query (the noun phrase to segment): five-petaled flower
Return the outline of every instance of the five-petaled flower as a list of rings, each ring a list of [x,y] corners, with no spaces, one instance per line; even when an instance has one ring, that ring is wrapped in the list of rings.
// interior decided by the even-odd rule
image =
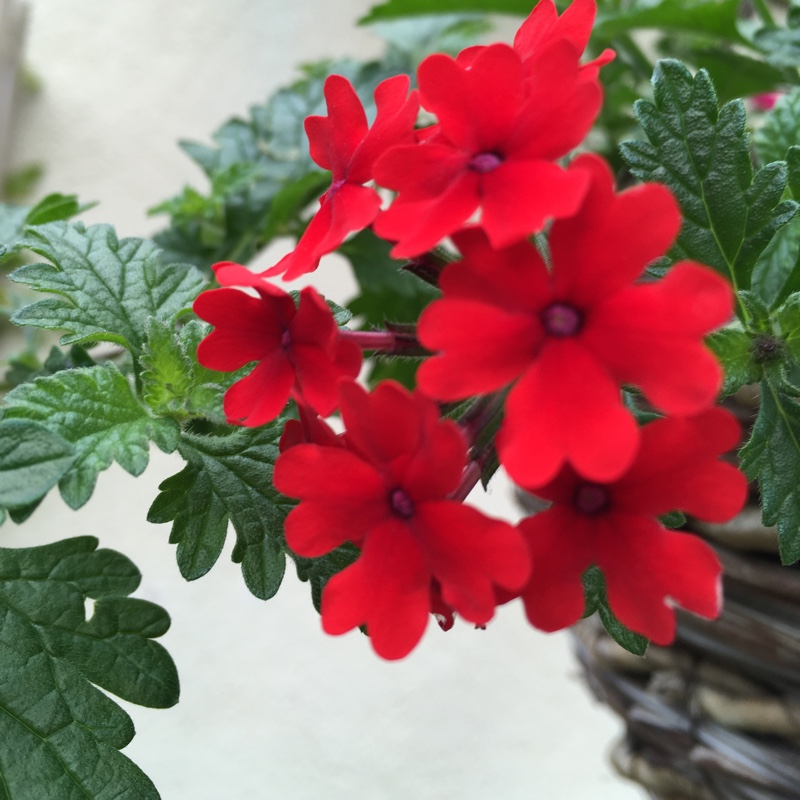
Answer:
[[[493,246],[500,248],[540,230],[548,219],[569,216],[577,210],[588,182],[581,170],[565,170],[555,161],[580,144],[600,109],[603,94],[596,73],[609,56],[581,68],[580,59],[585,43],[580,23],[585,16],[590,27],[595,3],[582,3],[563,25],[550,24],[542,36],[524,33],[514,48],[501,44],[467,49],[456,60],[443,54],[432,54],[419,65],[418,74],[421,103],[439,120],[417,145],[394,146],[377,161],[374,172],[377,183],[399,192],[391,206],[376,219],[375,230],[381,237],[398,242],[391,253],[396,257],[415,256],[431,248],[460,227],[480,208],[480,222]],[[552,6],[552,14],[556,13],[551,0],[543,0],[542,6]],[[544,19],[548,16],[537,9],[533,14]]]
[[[675,634],[675,605],[711,619],[719,614],[721,601],[720,564],[712,548],[697,536],[665,529],[656,518],[676,509],[708,521],[721,522],[730,519],[743,507],[748,485],[743,473],[717,457],[737,445],[740,432],[736,419],[724,409],[714,408],[689,418],[662,418],[642,427],[641,446],[631,467],[618,480],[606,483],[590,482],[567,466],[553,482],[534,493],[553,502],[548,509],[519,523],[529,545],[533,567],[529,583],[521,592],[528,618],[536,627],[552,632],[578,621],[584,610],[583,572],[593,564],[600,568],[605,578],[608,601],[612,611],[624,625],[659,644],[670,644]]]
[[[325,554],[350,540],[362,550],[357,561],[327,581],[321,603],[323,628],[336,635],[365,624],[376,653],[391,660],[406,656],[421,638],[432,610],[441,615],[443,604],[474,624],[484,624],[494,615],[496,587],[519,589],[528,577],[529,567],[525,543],[515,528],[448,497],[459,487],[468,451],[463,435],[453,421],[440,420],[436,404],[418,393],[412,394],[394,382],[382,382],[371,395],[355,384],[344,384],[341,391],[341,414],[346,427],[345,448],[298,443],[283,452],[275,465],[274,482],[278,490],[301,501],[285,520],[286,544],[299,555],[313,558]]]
[[[493,392],[513,383],[505,404],[505,416],[497,442],[500,459],[514,480],[526,486],[538,486],[550,481],[566,461],[589,480],[612,481],[630,467],[640,438],[637,424],[622,402],[621,385],[637,385],[655,406],[666,413],[693,414],[712,404],[721,383],[721,369],[702,338],[731,317],[733,298],[729,283],[708,268],[689,262],[679,263],[661,281],[634,283],[649,262],[664,253],[677,234],[681,221],[679,207],[666,187],[650,183],[615,195],[610,170],[600,158],[586,154],[572,163],[592,180],[581,210],[571,218],[554,222],[548,240],[552,267],[527,240],[495,251],[478,228],[466,229],[453,237],[465,259],[446,267],[439,282],[444,297],[430,305],[419,320],[418,335],[423,345],[440,354],[422,364],[417,375],[420,387],[427,395],[445,401]]]
[[[298,307],[290,295],[237,264],[222,261],[214,266],[217,279],[225,288],[201,292],[194,304],[194,311],[201,318],[215,326],[213,331],[201,341],[197,351],[198,362],[212,370],[232,371],[256,361],[255,369],[228,388],[224,398],[224,410],[230,422],[251,426],[262,425],[276,418],[291,398],[325,416],[333,412],[338,404],[338,384],[343,379],[351,380],[357,376],[361,365],[361,348],[340,336],[333,314],[321,296],[311,287],[301,290]],[[255,289],[257,296],[253,296],[229,286],[243,286]]]
[[[381,200],[376,189],[363,185],[371,180],[374,162],[388,147],[414,141],[414,124],[418,109],[416,92],[409,93],[409,77],[402,75],[384,80],[374,91],[377,115],[372,127],[368,127],[365,112],[353,87],[347,79],[337,74],[327,78],[324,87],[328,116],[311,116],[304,120],[312,159],[320,166],[332,172],[332,184],[320,199],[320,206],[292,252],[261,274],[269,277],[283,273],[284,280],[290,280],[316,269],[322,256],[335,250],[351,232],[362,230],[371,224],[380,210]]]

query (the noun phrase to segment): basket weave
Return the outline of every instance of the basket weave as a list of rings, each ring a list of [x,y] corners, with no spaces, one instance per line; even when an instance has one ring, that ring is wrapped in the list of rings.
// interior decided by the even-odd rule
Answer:
[[[622,775],[642,784],[657,800],[784,800],[800,798],[800,570],[779,565],[776,531],[762,527],[758,507],[749,506],[728,525],[704,525],[691,521],[688,526],[712,542],[724,566],[724,612],[713,622],[679,611],[676,644],[667,648],[651,646],[643,659],[626,652],[607,635],[596,617],[584,620],[574,629],[577,655],[592,692],[625,720],[626,732],[611,754],[614,766]]]

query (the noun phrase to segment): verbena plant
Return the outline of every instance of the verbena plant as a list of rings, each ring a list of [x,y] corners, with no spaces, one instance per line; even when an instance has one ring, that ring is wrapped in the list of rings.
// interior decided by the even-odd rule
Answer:
[[[325,63],[306,68],[299,81],[215,132],[213,145],[182,145],[209,177],[206,191],[189,188],[153,210],[171,221],[154,239],[118,239],[112,227],[70,221],[83,210],[75,196],[51,195],[33,207],[3,206],[0,235],[10,279],[1,296],[8,307],[18,301],[11,284],[47,295],[12,310],[16,325],[61,332],[60,343],[41,355],[30,345],[10,361],[0,419],[0,516],[21,525],[56,485],[68,507],[78,509],[90,500],[98,474],[115,461],[133,476],[145,471],[151,445],[184,458],[185,467],[161,484],[146,519],[170,525],[180,572],[191,581],[213,568],[232,525],[245,585],[262,600],[277,593],[290,560],[332,635],[361,627],[378,655],[391,660],[409,655],[430,623],[485,626],[506,602],[521,601],[533,626],[557,631],[596,611],[616,641],[636,653],[674,638],[676,605],[713,619],[720,611],[720,563],[711,547],[682,528],[686,514],[716,523],[734,517],[757,481],[766,525],[777,525],[783,563],[800,560],[800,229],[798,220],[800,9],[756,3],[745,13],[737,0],[605,1],[577,0],[560,11],[548,0],[531,10],[526,0],[391,0],[370,12],[367,22],[434,12],[462,13],[385,26],[390,45],[382,61]],[[129,716],[96,687],[141,705],[165,707],[178,701],[178,673],[157,639],[170,624],[164,609],[130,596],[140,577],[130,560],[85,536],[42,547],[0,550],[1,796],[16,800],[159,796],[149,779],[119,751],[134,735]],[[489,517],[465,500],[502,465],[519,488],[545,501],[517,525]],[[347,308],[326,301],[312,288],[291,292],[291,280],[315,270],[335,250],[350,262],[360,291]],[[525,16],[511,44],[474,45],[489,10]],[[760,386],[760,410],[746,432],[718,401],[754,383]],[[276,236],[297,236],[297,248],[259,274],[243,266]],[[369,389],[356,381],[367,363]]]

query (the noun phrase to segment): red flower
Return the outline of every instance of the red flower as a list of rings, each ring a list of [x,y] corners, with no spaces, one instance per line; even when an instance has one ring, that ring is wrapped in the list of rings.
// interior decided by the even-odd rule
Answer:
[[[579,54],[583,53],[589,41],[596,13],[595,0],[573,0],[559,17],[554,0],[540,0],[526,20],[522,24],[515,35],[514,48],[526,66],[529,75],[533,78],[546,79],[546,63],[548,47],[563,47],[568,44]],[[599,68],[613,59],[614,53],[610,50],[605,50],[600,57],[579,67],[579,71],[583,79],[596,79]]]
[[[709,269],[687,261],[677,265],[659,282],[632,284],[648,263],[665,252],[679,230],[681,219],[676,202],[664,186],[648,183],[615,196],[610,171],[599,157],[586,155],[573,162],[592,182],[579,214],[554,223],[549,238],[552,265],[549,270],[534,246],[525,241],[503,250],[493,250],[479,229],[467,229],[453,237],[465,260],[448,266],[440,277],[443,298],[430,304],[419,321],[418,335],[422,345],[441,354],[424,362],[416,375],[422,392],[441,400],[454,400],[498,390],[516,381],[506,400],[504,421],[497,442],[500,459],[516,482],[532,487],[548,483],[566,461],[589,480],[612,481],[629,467],[637,447],[640,432],[621,400],[620,385],[636,384],[654,405],[667,413],[686,415],[698,412],[713,402],[721,382],[721,369],[702,338],[732,314],[732,292],[726,281]]]
[[[459,486],[467,455],[465,440],[454,422],[440,420],[436,404],[391,382],[380,384],[371,395],[354,383],[342,386],[341,411],[346,427],[346,449],[299,443],[282,453],[275,466],[274,481],[277,490],[301,501],[286,519],[285,532],[288,545],[301,556],[318,557],[350,540],[363,551],[356,562],[331,578],[322,592],[322,624],[327,633],[340,634],[366,624],[375,652],[387,659],[401,658],[411,651],[423,634],[433,605],[438,614],[443,604],[475,624],[485,624],[495,611],[494,587],[519,588],[526,580],[529,566],[523,540],[510,524],[486,517],[475,509],[448,498]],[[432,579],[441,587],[432,598]]]
[[[339,337],[337,325],[330,310],[320,295],[312,288],[302,289],[298,308],[289,294],[261,279],[241,265],[224,262],[214,265],[217,280],[225,286],[250,286],[259,294],[256,298],[236,289],[226,288],[202,292],[194,302],[194,313],[216,327],[199,345],[197,356],[202,366],[221,371],[234,371],[253,361],[260,362],[249,374],[232,385],[224,396],[224,410],[230,422],[253,426],[265,424],[279,415],[291,397],[325,416],[331,414],[338,404],[338,385],[341,379],[354,379],[360,370],[361,352],[357,346]]]
[[[456,230],[480,208],[480,223],[494,247],[503,247],[540,229],[548,218],[573,215],[584,194],[587,177],[579,170],[565,171],[553,162],[581,143],[600,109],[603,94],[597,79],[597,66],[582,70],[579,62],[582,51],[559,28],[547,28],[556,38],[550,43],[544,35],[535,43],[537,51],[523,61],[517,51],[503,44],[470,49],[457,59],[435,53],[420,64],[418,76],[422,105],[438,117],[438,123],[420,144],[394,147],[379,159],[374,170],[377,183],[399,192],[392,206],[377,218],[374,229],[382,237],[399,242],[391,252],[394,257],[414,256],[429,249]],[[522,52],[526,55],[532,35],[524,35]]]
[[[672,510],[681,510],[707,521],[720,522],[731,518],[744,506],[748,481],[734,466],[717,460],[717,456],[738,444],[739,425],[730,413],[716,407],[692,418],[664,418],[642,427],[641,448],[629,470],[615,482],[593,483],[566,467],[551,484],[535,492],[554,503],[545,511],[522,521],[519,526],[529,545],[533,566],[529,583],[521,592],[528,618],[537,627],[550,632],[574,624],[584,613],[584,595],[581,576],[593,564],[603,571],[610,608],[624,625],[661,645],[672,642],[675,632],[675,604],[711,619],[719,614],[721,601],[720,565],[712,548],[694,535],[665,530],[656,518]]]
[[[349,80],[335,74],[327,79],[323,87],[329,116],[310,116],[304,121],[312,159],[320,166],[332,172],[332,185],[320,199],[320,207],[303,234],[294,250],[262,274],[269,277],[283,273],[284,280],[290,280],[316,269],[322,256],[336,249],[349,233],[363,229],[372,223],[380,209],[381,199],[376,191],[363,185],[371,180],[374,161],[389,147],[413,141],[418,105],[415,91],[409,95],[409,77],[402,75],[385,80],[374,91],[378,114],[370,129],[361,103]]]

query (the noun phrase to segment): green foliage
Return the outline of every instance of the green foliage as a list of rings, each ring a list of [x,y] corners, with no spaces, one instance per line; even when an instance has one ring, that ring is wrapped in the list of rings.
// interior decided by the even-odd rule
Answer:
[[[44,546],[21,549],[0,549],[0,735],[0,782],[2,798],[13,800],[156,800],[160,797],[149,779],[119,751],[133,739],[134,727],[128,715],[96,686],[134,703],[160,709],[177,703],[179,691],[176,669],[165,649],[152,640],[166,633],[170,619],[163,609],[147,601],[126,597],[139,585],[140,573],[121,553],[97,549],[97,540],[88,536]],[[95,598],[93,615],[86,620],[85,599]]]
[[[761,493],[763,521],[765,525],[777,525],[778,529],[781,559],[785,565],[800,561],[800,406],[795,398],[773,373],[767,376],[761,384],[761,407],[750,439],[741,451],[741,466],[750,479],[758,478]]]
[[[610,636],[622,647],[632,653],[640,656],[644,655],[649,644],[649,640],[625,627],[616,617],[611,610],[608,603],[604,578],[599,568],[592,566],[583,575],[585,602],[584,618],[597,612],[603,625]]]
[[[789,148],[796,145],[800,139],[800,87],[795,87],[780,97],[772,108],[765,116],[763,122],[755,132],[753,138],[756,153],[761,164],[785,159]]]
[[[191,320],[177,331],[170,324],[152,318],[148,328],[148,337],[140,363],[143,369],[141,375],[143,400],[157,416],[171,417],[179,421],[202,417],[218,424],[225,424],[225,415],[222,408],[222,398],[225,390],[246,372],[246,368],[232,373],[222,373],[205,368],[197,362],[196,355],[198,344],[210,332],[210,326],[198,320]]]
[[[3,508],[27,506],[42,497],[55,485],[74,462],[76,457],[74,448],[62,438],[39,423],[29,420],[0,420],[0,522],[3,518]]]
[[[791,3],[786,16],[786,27],[773,24],[766,25],[753,34],[753,44],[765,54],[768,62],[779,67],[796,67],[800,65],[800,8],[795,3]]]
[[[171,452],[177,445],[177,427],[172,420],[152,418],[137,400],[126,377],[112,363],[101,366],[68,370],[21,385],[6,395],[3,411],[3,420],[25,419],[39,422],[74,447],[77,457],[58,482],[62,497],[69,506],[76,509],[83,505],[91,496],[98,474],[116,461],[131,475],[140,475],[147,466],[151,439],[165,452]]]
[[[23,266],[12,274],[12,280],[29,285],[36,290],[58,295],[20,309],[12,319],[19,324],[69,332],[60,339],[62,344],[104,341],[117,343],[137,354],[141,353],[147,333],[147,323],[150,318],[171,320],[189,307],[204,283],[202,276],[190,265],[162,265],[157,247],[149,240],[134,238],[119,240],[111,226],[97,225],[87,228],[81,223],[55,222],[29,229],[19,244],[50,260],[52,264],[40,263]]]
[[[744,331],[739,324],[735,323],[715,332],[707,339],[707,343],[722,365],[724,370],[724,381],[720,394],[724,398],[739,390],[742,386],[757,382],[761,377],[761,369],[754,359],[751,335]]]
[[[205,575],[217,561],[225,541],[229,521],[233,525],[237,538],[233,559],[241,563],[244,580],[250,591],[262,600],[272,597],[279,588],[285,569],[283,546],[283,522],[294,502],[280,495],[272,486],[273,467],[278,455],[277,443],[282,431],[282,419],[258,428],[236,428],[226,435],[206,436],[183,433],[177,448],[187,463],[185,469],[160,484],[160,493],[148,511],[148,521],[156,523],[173,522],[170,541],[177,544],[177,560],[182,575],[189,581]]]
[[[458,49],[473,42],[474,36],[486,29],[481,20],[453,17],[400,23],[380,27],[380,31],[390,42],[382,59],[362,63],[354,60],[324,61],[304,67],[301,79],[275,93],[265,104],[253,106],[247,119],[233,118],[213,133],[214,146],[185,142],[181,146],[205,173],[211,186],[207,194],[192,188],[152,209],[150,213],[167,213],[171,216],[170,227],[154,237],[172,260],[187,261],[207,270],[215,262],[228,260],[246,263],[275,236],[300,236],[305,226],[306,210],[330,183],[329,173],[323,173],[310,159],[303,121],[308,115],[326,115],[323,87],[326,76],[336,73],[350,79],[370,119],[375,117],[374,89],[383,79],[399,74],[413,74],[418,61],[444,43]]]
[[[750,159],[742,101],[732,101],[719,108],[714,88],[706,72],[701,70],[694,79],[682,64],[671,59],[658,62],[653,78],[654,102],[636,101],[635,114],[650,141],[629,141],[622,144],[622,152],[633,173],[642,180],[662,182],[669,186],[680,203],[684,221],[678,240],[670,254],[673,260],[688,258],[711,266],[733,282],[738,289],[748,289],[756,262],[778,229],[794,216],[798,207],[794,201],[781,199],[787,183],[787,168],[784,162],[770,163],[754,175]]]

